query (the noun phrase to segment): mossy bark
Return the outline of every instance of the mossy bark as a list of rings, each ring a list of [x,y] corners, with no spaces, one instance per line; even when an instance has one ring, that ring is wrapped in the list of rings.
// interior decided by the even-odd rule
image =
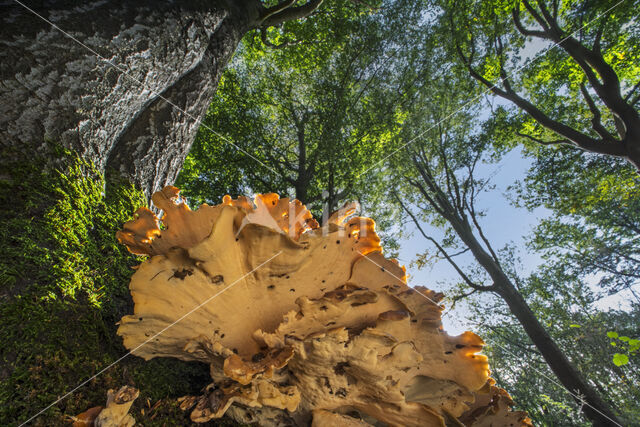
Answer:
[[[116,323],[122,315],[133,312],[128,287],[129,279],[138,260],[116,242],[115,233],[137,207],[147,204],[144,194],[126,182],[111,182],[108,199],[104,194],[104,180],[94,167],[71,153],[57,150],[53,155],[61,160],[54,170],[44,158],[3,165],[0,183],[0,347],[0,425],[19,425],[127,353],[116,333]],[[142,425],[189,425],[188,416],[177,408],[176,397],[197,392],[209,382],[208,368],[202,364],[163,359],[147,362],[129,355],[32,421],[34,425],[68,425],[66,416],[75,415],[93,406],[104,405],[107,390],[127,384],[139,388],[141,394],[131,412]],[[6,153],[2,153],[2,159],[12,158]]]

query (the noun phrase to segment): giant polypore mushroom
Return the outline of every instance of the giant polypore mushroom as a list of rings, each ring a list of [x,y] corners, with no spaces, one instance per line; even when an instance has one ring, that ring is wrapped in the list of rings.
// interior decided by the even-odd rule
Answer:
[[[133,253],[149,255],[133,275],[130,286],[135,312],[122,318],[118,331],[133,354],[144,358],[169,357],[209,363],[213,381],[202,397],[183,400],[183,407],[192,407],[191,420],[201,423],[227,414],[240,422],[257,422],[261,425],[370,425],[437,426],[453,423],[460,425],[485,425],[498,419],[510,425],[529,425],[525,412],[511,411],[512,403],[506,392],[492,385],[486,356],[479,354],[484,342],[470,331],[455,337],[444,333],[440,320],[442,295],[421,287],[407,287],[405,271],[396,262],[385,258],[371,218],[349,217],[354,209],[345,209],[320,227],[303,204],[273,194],[259,195],[254,199],[224,197],[222,204],[190,210],[174,186],[153,194],[153,203],[164,212],[161,222],[149,209],[141,208],[117,236]]]

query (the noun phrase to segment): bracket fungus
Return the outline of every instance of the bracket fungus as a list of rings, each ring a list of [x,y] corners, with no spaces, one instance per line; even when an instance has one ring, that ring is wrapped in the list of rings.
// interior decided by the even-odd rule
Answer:
[[[149,255],[133,275],[130,286],[135,312],[122,318],[118,331],[131,353],[144,358],[169,357],[209,363],[212,383],[201,397],[184,397],[180,407],[192,410],[191,419],[198,423],[228,415],[240,422],[267,425],[400,425],[404,426],[483,425],[531,425],[526,413],[510,410],[513,403],[506,392],[493,385],[486,356],[479,354],[484,342],[470,331],[455,337],[444,332],[440,321],[442,307],[439,303],[443,295],[421,287],[408,287],[404,268],[384,257],[372,219],[351,216],[356,209],[348,205],[321,227],[302,203],[273,194],[257,195],[254,200],[226,196],[219,205],[190,210],[176,188],[169,186],[153,195],[153,203],[165,213],[161,220],[146,208],[140,208],[117,237],[132,253]]]
[[[73,427],[91,426],[98,427],[130,427],[136,424],[133,417],[128,413],[134,401],[139,396],[139,391],[131,386],[123,386],[117,392],[114,390],[109,390],[107,394],[107,401],[105,407],[99,406],[91,408],[75,417],[72,417]]]

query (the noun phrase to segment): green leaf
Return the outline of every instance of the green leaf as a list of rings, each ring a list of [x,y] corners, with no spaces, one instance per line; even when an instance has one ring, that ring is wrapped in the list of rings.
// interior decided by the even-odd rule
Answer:
[[[630,339],[629,337],[625,336],[620,336],[619,339],[624,342],[628,342]]]
[[[617,366],[621,366],[626,365],[629,361],[628,355],[617,353],[613,356],[613,363]]]
[[[607,332],[607,337],[612,338],[616,338],[618,337],[618,333],[616,332],[611,331]]]
[[[575,324],[568,325],[572,328],[581,328],[581,325],[576,324]]]

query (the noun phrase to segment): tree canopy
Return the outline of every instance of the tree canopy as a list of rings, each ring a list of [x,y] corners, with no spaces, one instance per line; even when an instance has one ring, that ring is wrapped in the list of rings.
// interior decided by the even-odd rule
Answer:
[[[358,199],[366,212],[376,218],[388,242],[399,242],[413,233],[424,237],[425,249],[416,254],[415,263],[420,267],[447,261],[459,275],[450,285],[451,302],[468,307],[469,319],[489,337],[489,351],[498,361],[498,382],[509,386],[538,423],[553,425],[570,416],[577,426],[589,419],[601,425],[635,418],[628,363],[637,363],[631,344],[639,332],[630,328],[637,310],[602,311],[597,304],[603,297],[633,290],[638,283],[638,179],[635,156],[638,94],[638,29],[632,20],[639,7],[629,4],[558,2],[511,2],[385,1],[348,18],[329,7],[311,35],[298,21],[247,37],[225,77],[179,180],[189,196],[199,201],[213,201],[227,193],[276,191],[297,197],[315,209],[336,209],[343,200]],[[496,247],[482,225],[491,220],[480,207],[482,198],[493,191],[492,177],[480,172],[520,144],[532,165],[521,181],[511,183],[510,202],[525,210],[542,206],[552,213],[536,226],[525,247]],[[535,251],[545,262],[528,275],[519,270],[519,251]],[[234,151],[218,133],[243,148]],[[616,344],[612,334],[626,338]],[[543,375],[531,376],[532,367]]]
[[[417,86],[421,86],[426,73],[418,62],[424,60],[422,56],[408,57],[398,46],[407,42],[413,33],[396,31],[401,24],[409,26],[420,18],[414,9],[406,6],[380,18],[369,9],[355,13],[350,1],[347,6],[321,10],[326,15],[314,21],[321,28],[310,30],[308,26],[293,22],[274,34],[259,32],[246,39],[230,69],[224,75],[215,101],[211,106],[178,182],[185,190],[186,195],[199,201],[213,201],[227,193],[276,191],[282,194],[290,194],[320,211],[324,202],[332,212],[343,200],[360,196],[358,177],[388,152],[392,138],[398,131],[404,119],[401,107],[411,102]],[[241,150],[229,147],[230,140]]]
[[[633,2],[577,1],[486,1],[442,2],[441,22],[448,30],[460,60],[471,76],[491,92],[517,106],[510,114],[515,132],[521,138],[544,145],[570,144],[588,151],[626,159],[640,170],[640,117],[637,106],[640,96],[639,65],[639,33],[634,21],[637,16],[637,5]],[[544,54],[532,56],[532,47],[545,46]]]

